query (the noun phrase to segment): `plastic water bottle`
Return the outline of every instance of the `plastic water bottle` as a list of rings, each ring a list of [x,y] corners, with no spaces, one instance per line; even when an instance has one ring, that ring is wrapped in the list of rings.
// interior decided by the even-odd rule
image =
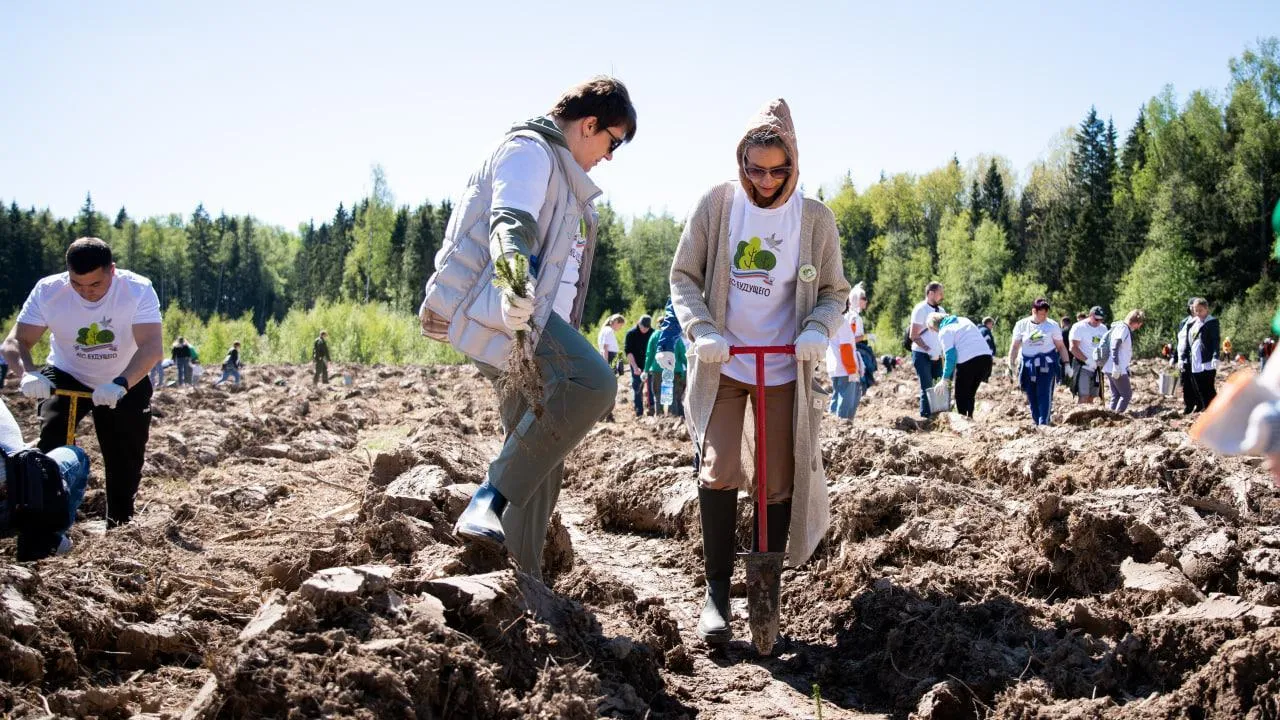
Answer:
[[[664,412],[669,412],[669,406],[673,403],[674,395],[674,371],[671,369],[664,369],[662,376],[660,402],[664,409]]]

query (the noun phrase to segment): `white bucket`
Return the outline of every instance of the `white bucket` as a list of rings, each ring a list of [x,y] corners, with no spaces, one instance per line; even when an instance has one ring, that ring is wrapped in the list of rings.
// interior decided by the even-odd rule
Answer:
[[[927,398],[931,414],[938,414],[950,410],[950,394],[948,385],[945,383],[938,383],[927,390]]]
[[[1163,396],[1167,396],[1173,394],[1178,381],[1178,376],[1171,374],[1161,372],[1158,378],[1158,387],[1159,393]]]

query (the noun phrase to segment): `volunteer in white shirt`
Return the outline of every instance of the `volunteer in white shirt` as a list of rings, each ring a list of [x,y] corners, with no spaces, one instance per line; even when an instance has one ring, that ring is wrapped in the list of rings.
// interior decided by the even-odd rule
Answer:
[[[750,546],[770,552],[785,551],[793,567],[806,562],[829,525],[829,500],[818,430],[827,398],[815,390],[812,375],[840,324],[849,288],[840,258],[838,231],[830,210],[818,200],[804,198],[798,188],[800,173],[795,129],[785,100],[770,101],[751,121],[736,148],[737,181],[717,185],[704,195],[686,223],[673,260],[670,276],[672,305],[688,341],[689,378],[684,410],[699,459],[699,501],[707,591],[697,633],[709,644],[725,643],[732,638],[729,592],[738,542],[736,538],[738,492],[749,482],[743,463],[743,435],[749,401],[755,394],[757,376],[751,356],[733,355],[730,347],[794,345],[794,357],[770,354],[763,361],[767,486],[765,490],[767,532]]]
[[[32,290],[2,348],[10,365],[22,373],[21,393],[40,402],[41,435],[37,447],[46,453],[65,444],[71,400],[54,392],[64,390],[92,393],[92,398],[78,402],[76,423],[91,410],[104,464],[107,501],[106,516],[108,528],[128,522],[134,514],[134,498],[139,486],[149,432],[152,389],[148,373],[163,356],[161,315],[157,296],[148,278],[115,267],[110,247],[100,239],[87,237],[75,240],[65,253],[68,271],[41,279]],[[37,369],[30,352],[46,331],[50,331],[50,352],[45,369]]]
[[[598,334],[597,342],[601,355],[614,372],[615,376],[623,374],[622,363],[615,365],[615,361],[618,357],[620,350],[616,334],[625,324],[625,318],[620,314],[613,314],[601,327]],[[604,419],[609,422],[614,422],[612,406]]]
[[[862,392],[860,359],[857,352],[855,339],[860,319],[854,309],[865,296],[860,284],[850,294],[849,305],[835,335],[830,338],[825,358],[827,371],[833,386],[831,399],[828,410],[842,419],[853,420]]]
[[[1086,318],[1077,322],[1071,327],[1068,337],[1071,356],[1075,359],[1076,374],[1072,381],[1077,389],[1078,404],[1090,404],[1099,394],[1101,384],[1097,365],[1094,359],[1095,350],[1099,348],[1109,328],[1103,323],[1106,314],[1100,306],[1094,306]]]
[[[1218,320],[1210,315],[1207,300],[1196,296],[1189,303],[1190,313],[1181,324],[1177,333],[1175,362],[1181,373],[1184,402],[1184,414],[1205,410],[1216,396],[1215,387],[1216,373],[1220,343],[1220,330]]]
[[[956,380],[954,393],[956,412],[972,419],[974,410],[976,393],[980,384],[990,377],[993,355],[980,329],[968,318],[946,315],[939,313],[931,313],[927,320],[928,327],[935,332],[944,351],[944,366],[942,377],[947,381]]]
[[[1048,318],[1049,302],[1043,298],[1037,298],[1033,303],[1031,316],[1018,321],[1013,330],[1008,362],[1010,366],[1018,369],[1021,387],[1027,396],[1034,425],[1048,425],[1050,421],[1053,390],[1057,380],[1060,364],[1067,361],[1068,355],[1058,323]]]
[[[915,306],[912,312],[909,333],[912,351],[912,361],[921,387],[919,399],[921,416],[926,419],[931,418],[927,392],[942,375],[943,367],[943,350],[935,332],[926,327],[928,316],[932,313],[947,313],[941,305],[944,293],[943,285],[937,281],[927,284],[925,300]]]
[[[1131,334],[1145,324],[1145,314],[1141,309],[1135,309],[1128,314],[1124,321],[1114,323],[1109,332],[1105,350],[1107,359],[1101,371],[1108,377],[1111,392],[1110,409],[1115,412],[1125,413],[1132,397],[1132,389],[1130,375],[1133,347]]]
[[[613,367],[620,351],[616,333],[625,325],[625,318],[620,314],[611,315],[604,325],[600,328],[597,340],[598,348],[608,364]]]

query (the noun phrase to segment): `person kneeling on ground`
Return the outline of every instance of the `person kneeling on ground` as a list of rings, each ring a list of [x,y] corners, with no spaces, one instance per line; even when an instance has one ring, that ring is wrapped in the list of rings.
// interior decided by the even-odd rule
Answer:
[[[636,135],[636,113],[625,86],[614,78],[598,77],[567,90],[546,115],[514,125],[470,179],[451,220],[419,313],[424,335],[449,343],[473,361],[498,390],[505,439],[484,480],[457,521],[454,532],[463,539],[509,550],[523,571],[541,579],[541,558],[548,525],[561,488],[565,458],[613,407],[618,383],[606,361],[577,329],[581,324],[595,250],[598,219],[592,202],[602,193],[587,173]],[[504,391],[507,379],[522,377],[508,366],[516,332],[527,333],[540,382],[542,408],[531,407],[519,391]],[[499,260],[527,267],[523,293],[494,287],[494,267]]]
[[[21,436],[20,428],[4,401],[0,398],[0,536],[17,532],[17,560],[22,562],[38,560],[56,554],[64,554],[71,549],[71,541],[67,532],[74,522],[77,510],[83,499],[90,466],[89,459],[82,449],[74,445],[55,448],[47,453],[26,446]],[[41,506],[38,511],[33,509],[33,504]]]
[[[738,491],[748,482],[741,460],[746,406],[757,388],[756,363],[751,355],[731,355],[731,347],[794,345],[794,358],[778,354],[765,356],[763,384],[767,413],[767,548],[772,552],[785,551],[792,567],[805,563],[829,526],[829,503],[818,435],[826,398],[813,380],[816,363],[822,361],[830,337],[844,320],[841,316],[849,286],[844,277],[837,229],[832,212],[822,202],[804,198],[798,190],[798,153],[790,111],[782,98],[770,102],[752,122],[736,149],[737,181],[717,185],[703,196],[685,224],[669,276],[676,315],[691,344],[686,416],[698,463],[699,497],[707,592],[697,631],[706,643],[724,643],[731,639],[729,593],[734,560]]]
[[[241,342],[235,341],[225,357],[222,366],[222,375],[219,380],[215,381],[213,385],[216,387],[228,379],[232,379],[234,384],[238,385],[242,383],[240,370],[243,366],[240,360],[240,350]]]
[[[927,319],[927,326],[937,334],[944,350],[944,366],[942,374],[943,381],[951,381],[954,376],[954,398],[957,412],[966,417],[973,418],[976,395],[979,385],[990,378],[993,356],[979,328],[968,318],[931,312]]]

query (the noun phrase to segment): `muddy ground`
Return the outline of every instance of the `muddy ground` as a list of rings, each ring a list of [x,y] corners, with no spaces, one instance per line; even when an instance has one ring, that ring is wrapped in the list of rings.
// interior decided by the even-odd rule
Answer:
[[[735,643],[709,653],[694,635],[701,596],[698,521],[688,436],[675,419],[632,417],[621,385],[615,422],[601,423],[571,458],[545,561],[547,586],[515,571],[505,557],[460,546],[448,532],[501,438],[491,390],[472,368],[364,368],[348,386],[311,387],[306,368],[249,368],[244,387],[158,392],[138,518],[124,529],[103,533],[101,472],[90,420],[82,428],[82,443],[96,462],[69,556],[16,565],[12,539],[0,540],[0,713],[13,717],[339,717],[922,718],[1280,718],[1280,493],[1253,460],[1220,458],[1190,444],[1179,402],[1154,395],[1154,382],[1140,381],[1132,417],[1070,407],[1071,397],[1060,390],[1053,428],[1034,429],[1013,386],[1001,379],[983,387],[974,421],[944,415],[926,426],[914,418],[914,378],[900,369],[870,391],[852,425],[827,417],[822,435],[833,509],[833,528],[808,565],[784,572],[782,638],[771,657],[758,657],[747,640],[742,582],[735,583]],[[33,438],[34,408],[9,382],[3,396]],[[742,502],[740,538],[748,538],[749,508]]]

